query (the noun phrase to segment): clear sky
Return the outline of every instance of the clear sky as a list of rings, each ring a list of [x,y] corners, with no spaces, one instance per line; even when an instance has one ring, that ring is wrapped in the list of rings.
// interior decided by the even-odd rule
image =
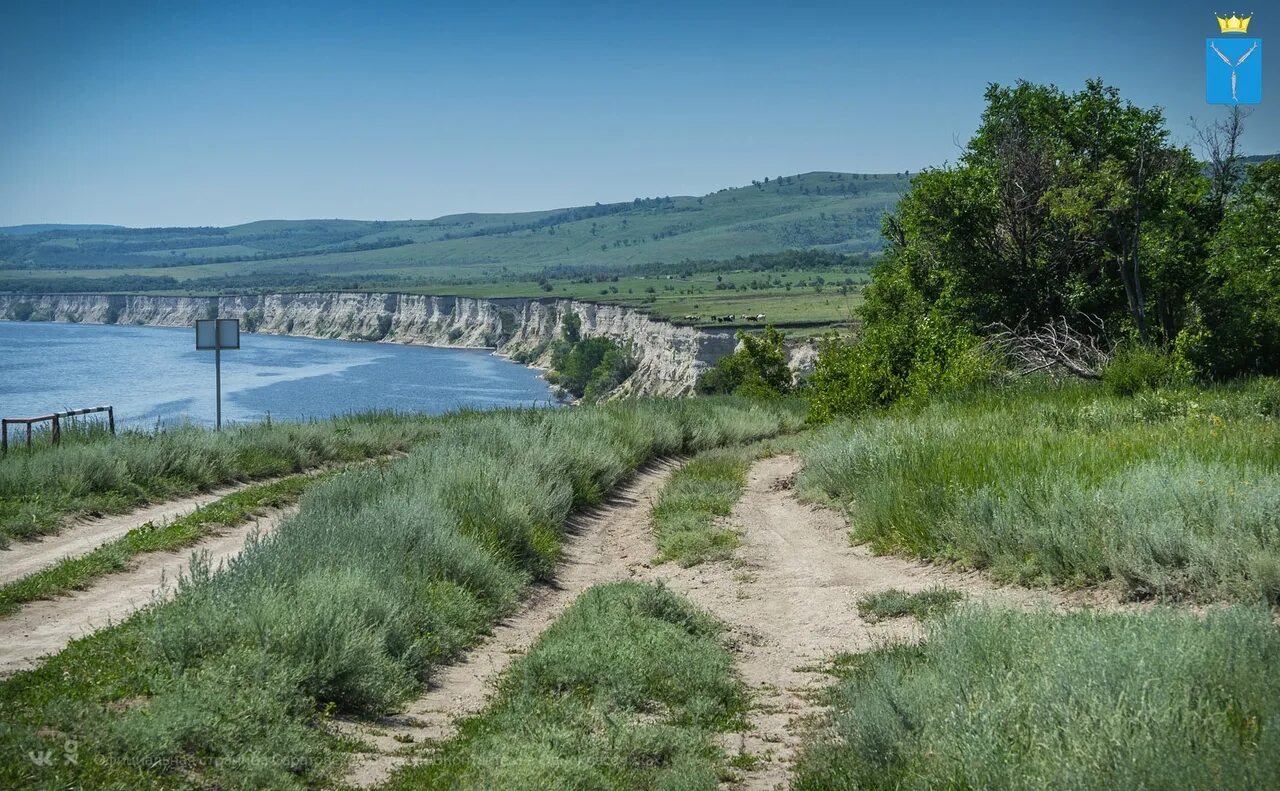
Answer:
[[[1221,111],[1204,104],[1204,37],[1218,34],[1213,12],[1237,10],[1197,1],[861,2],[470,2],[78,2],[7,0],[0,5],[0,224],[68,222],[138,225],[222,225],[267,218],[426,218],[454,212],[528,210],[661,195],[700,194],[760,178],[816,170],[898,172],[952,160],[977,123],[985,84],[1023,78],[1078,89],[1089,76],[1101,76],[1139,104],[1164,106],[1175,140],[1191,141],[1190,116],[1206,119]],[[1264,103],[1253,116],[1244,142],[1251,153],[1280,152],[1280,31],[1280,3],[1260,4],[1250,33],[1274,42],[1264,64]]]

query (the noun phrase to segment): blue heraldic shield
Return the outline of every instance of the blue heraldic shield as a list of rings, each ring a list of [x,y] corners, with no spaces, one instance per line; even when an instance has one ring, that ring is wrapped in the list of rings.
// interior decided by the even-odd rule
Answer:
[[[1256,38],[1211,38],[1206,41],[1206,101],[1211,104],[1236,105],[1254,105],[1261,103],[1262,89],[1262,41]]]

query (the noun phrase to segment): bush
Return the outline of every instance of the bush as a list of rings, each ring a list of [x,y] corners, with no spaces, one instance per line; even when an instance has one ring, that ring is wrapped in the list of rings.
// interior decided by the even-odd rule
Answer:
[[[760,336],[741,331],[736,334],[740,347],[733,353],[722,358],[699,377],[696,386],[698,392],[706,395],[729,394],[756,397],[776,397],[791,391],[793,379],[787,360],[784,334],[769,325]]]
[[[590,403],[605,399],[637,369],[637,362],[631,352],[611,339],[600,337],[571,341],[566,327],[566,339],[556,342],[552,349],[551,366],[547,379],[575,397]]]
[[[1200,317],[1178,337],[1178,348],[1202,374],[1219,379],[1252,374],[1280,374],[1280,267],[1276,264],[1280,242],[1280,224],[1274,220],[1280,213],[1280,161],[1273,160],[1253,167],[1239,196],[1230,206],[1208,260],[1206,281],[1197,296]]]
[[[34,306],[28,302],[16,302],[10,307],[9,314],[9,319],[17,321],[28,321],[34,312]]]
[[[1148,346],[1132,345],[1120,349],[1103,372],[1103,382],[1109,392],[1119,396],[1132,396],[1142,391],[1170,387],[1180,382],[1177,360],[1173,355]]]

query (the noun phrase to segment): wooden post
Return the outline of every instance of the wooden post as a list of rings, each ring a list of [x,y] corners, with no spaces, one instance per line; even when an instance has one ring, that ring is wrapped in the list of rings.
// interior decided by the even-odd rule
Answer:
[[[115,428],[113,408],[112,406],[108,406],[107,409],[110,433],[115,436]]]
[[[9,421],[6,419],[0,419],[0,432],[3,432],[0,436],[0,453],[7,453],[8,445],[8,427]]]
[[[52,425],[51,438],[53,445],[57,446],[60,441],[60,419],[58,415],[54,414],[51,421]]]
[[[31,421],[26,421],[26,443],[29,450],[32,444],[32,425]]]

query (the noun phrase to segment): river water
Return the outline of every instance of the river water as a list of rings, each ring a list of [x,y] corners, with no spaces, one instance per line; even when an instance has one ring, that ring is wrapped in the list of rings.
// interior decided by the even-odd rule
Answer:
[[[223,423],[255,421],[265,418],[295,420],[377,409],[437,413],[465,407],[481,409],[551,403],[554,398],[548,385],[532,370],[480,350],[449,349],[247,334],[242,334],[240,350],[222,352]],[[0,321],[0,417],[27,417],[59,410],[111,404],[119,426],[149,428],[186,422],[212,426],[214,419],[215,368],[213,352],[194,350],[194,329]]]

